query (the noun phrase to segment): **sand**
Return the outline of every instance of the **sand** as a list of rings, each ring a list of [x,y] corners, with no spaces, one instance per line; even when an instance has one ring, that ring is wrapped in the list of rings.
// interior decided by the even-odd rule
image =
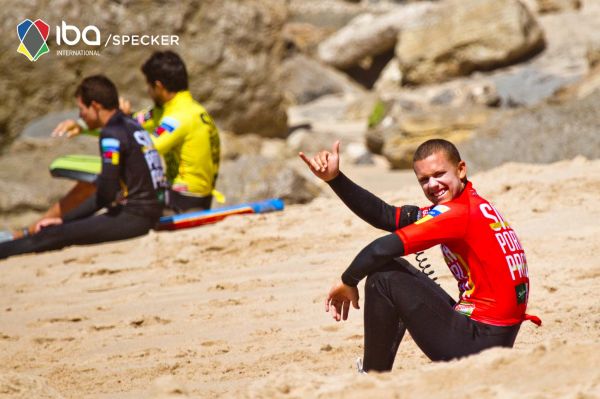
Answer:
[[[329,287],[363,246],[382,234],[352,215],[337,199],[322,197],[307,205],[289,206],[284,212],[264,215],[232,217],[216,225],[182,231],[155,233],[133,240],[16,257],[0,262],[0,398],[167,398],[193,397],[300,398],[391,398],[438,397],[489,398],[600,398],[600,250],[599,233],[600,160],[575,159],[547,165],[508,164],[472,177],[478,191],[497,206],[517,231],[527,252],[532,289],[528,312],[543,318],[542,328],[524,322],[514,349],[494,349],[449,363],[430,363],[407,335],[400,348],[393,373],[358,375],[354,369],[354,359],[362,354],[362,310],[351,312],[349,321],[337,324],[324,312],[323,301]],[[348,169],[348,174],[393,204],[427,204],[409,172],[385,173],[372,168],[369,173]],[[427,251],[443,287],[456,297],[457,288],[436,247]]]

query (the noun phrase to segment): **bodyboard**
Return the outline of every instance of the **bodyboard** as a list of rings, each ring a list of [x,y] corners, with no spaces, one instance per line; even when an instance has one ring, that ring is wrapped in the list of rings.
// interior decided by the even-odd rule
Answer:
[[[65,178],[80,181],[91,183],[95,182],[98,175],[101,171],[101,160],[99,156],[93,155],[66,155],[57,158],[50,164],[50,172],[53,177]]]
[[[284,203],[282,199],[275,198],[261,201],[247,203],[207,210],[191,212],[169,216],[164,216],[160,218],[156,230],[175,230],[193,227],[208,224],[216,223],[231,215],[252,214],[280,211],[284,209]]]

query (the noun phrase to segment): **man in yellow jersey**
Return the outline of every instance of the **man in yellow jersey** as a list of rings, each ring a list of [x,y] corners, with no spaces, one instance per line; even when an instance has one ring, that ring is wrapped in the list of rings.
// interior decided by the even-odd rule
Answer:
[[[213,195],[219,200],[221,196],[215,189],[219,169],[220,149],[220,142],[218,129],[209,114],[198,102],[193,99],[188,89],[188,76],[184,61],[173,51],[154,52],[141,68],[146,78],[148,93],[155,103],[153,107],[133,114],[134,118],[149,132],[155,147],[165,160],[168,179],[170,186],[167,205],[177,213],[210,208]],[[50,208],[43,218],[61,216],[78,205],[95,191],[94,184],[79,182],[64,198]],[[72,137],[88,130],[83,122],[72,120],[60,122],[51,135]],[[18,238],[39,231],[40,227],[36,223],[19,231],[12,232],[13,237]],[[128,114],[128,104],[122,104],[121,109]]]
[[[167,177],[171,185],[169,206],[178,212],[194,209],[209,209],[211,202],[218,173],[220,153],[220,144],[219,133],[212,119],[204,108],[193,99],[188,89],[188,78],[184,63],[176,53],[169,51],[156,52],[141,66],[148,85],[148,93],[155,103],[154,107],[134,114],[134,118],[148,131],[152,133],[153,144],[166,161],[167,167]]]

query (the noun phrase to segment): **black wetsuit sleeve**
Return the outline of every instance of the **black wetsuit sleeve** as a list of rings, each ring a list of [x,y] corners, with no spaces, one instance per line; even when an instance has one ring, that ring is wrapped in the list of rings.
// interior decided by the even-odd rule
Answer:
[[[366,276],[376,271],[394,258],[404,255],[404,244],[398,235],[394,233],[376,239],[362,250],[360,252],[342,275],[341,278],[344,284],[354,287]]]
[[[377,228],[388,231],[394,231],[398,228],[397,223],[397,218],[398,208],[388,204],[368,191],[353,182],[340,171],[337,177],[328,182],[330,186],[336,194],[355,214],[368,223]]]
[[[373,194],[353,182],[340,171],[337,177],[328,182],[328,183],[341,200],[358,216],[373,226],[380,229],[391,232],[411,224],[418,220],[420,211],[419,207],[411,205],[406,205],[399,208],[388,204]]]

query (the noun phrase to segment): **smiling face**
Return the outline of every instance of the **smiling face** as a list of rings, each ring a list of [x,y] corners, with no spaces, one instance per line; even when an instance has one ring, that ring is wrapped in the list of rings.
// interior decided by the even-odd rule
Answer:
[[[436,151],[425,158],[414,162],[413,169],[426,197],[435,205],[444,203],[450,201],[458,196],[464,188],[465,184],[463,181],[466,177],[466,165],[464,161],[460,161],[456,164],[450,161],[444,151]]]

